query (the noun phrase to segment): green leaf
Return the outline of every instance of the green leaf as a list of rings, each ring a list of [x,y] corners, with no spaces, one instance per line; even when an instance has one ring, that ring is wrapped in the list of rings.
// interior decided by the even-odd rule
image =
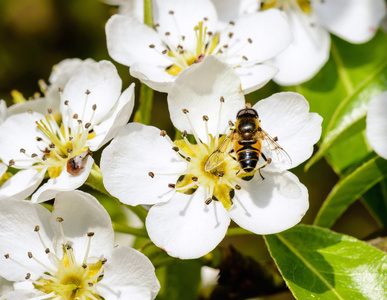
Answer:
[[[387,38],[386,34],[380,31],[372,41],[362,45],[356,45],[350,44],[336,37],[332,36],[332,58],[337,68],[329,74],[326,70],[308,83],[300,86],[300,92],[304,94],[308,100],[314,103],[318,101],[324,101],[322,96],[331,94],[335,99],[330,99],[326,98],[325,103],[329,108],[321,108],[324,124],[325,133],[319,150],[311,159],[305,167],[308,168],[325,155],[330,149],[342,136],[349,129],[366,116],[368,103],[372,97],[387,89],[387,50]],[[327,116],[328,112],[332,107],[337,108],[331,117]],[[363,153],[369,153],[365,145],[360,143]],[[314,87],[314,94],[308,95],[308,90]],[[333,100],[337,103],[332,105]],[[329,79],[328,75],[334,77]],[[337,166],[336,170],[341,170]],[[354,157],[353,162],[356,161]]]
[[[290,290],[297,299],[325,299],[329,300],[338,299],[386,299],[387,275],[387,255],[381,251],[355,238],[333,232],[329,230],[312,226],[306,226],[300,225],[281,233],[266,236],[265,239],[271,254]]]
[[[374,157],[363,164],[348,175],[341,179],[332,190],[323,204],[316,217],[314,224],[325,227],[330,227],[353,202],[361,197],[368,190],[383,179],[387,174],[387,160],[379,157]]]
[[[369,190],[363,195],[362,200],[363,204],[367,207],[369,211],[374,217],[378,222],[382,226],[387,228],[387,181],[385,177],[381,182],[377,184]]]
[[[155,300],[194,300],[198,299],[198,295],[201,276],[201,263],[197,260],[182,260],[174,259],[174,261],[168,265],[157,269],[156,273],[161,285],[161,290]]]

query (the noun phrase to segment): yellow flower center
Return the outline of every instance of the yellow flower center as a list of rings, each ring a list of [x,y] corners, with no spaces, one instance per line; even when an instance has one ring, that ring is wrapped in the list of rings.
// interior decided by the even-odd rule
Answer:
[[[262,2],[262,10],[264,10],[272,8],[276,8],[284,10],[291,8],[291,7],[296,8],[300,8],[303,13],[310,14],[311,12],[311,8],[310,1],[306,0],[266,0]]]

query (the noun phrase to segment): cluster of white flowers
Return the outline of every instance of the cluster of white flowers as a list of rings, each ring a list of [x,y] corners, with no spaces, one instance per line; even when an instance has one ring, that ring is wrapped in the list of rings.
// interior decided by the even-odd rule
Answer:
[[[113,227],[108,213],[92,195],[76,190],[86,182],[92,169],[99,171],[92,154],[112,140],[103,151],[100,164],[104,185],[110,194],[129,206],[147,205],[146,229],[152,242],[172,256],[184,259],[201,257],[214,249],[225,236],[231,221],[256,234],[271,234],[280,232],[298,224],[309,207],[308,190],[289,169],[299,166],[312,155],[314,145],[320,139],[322,118],[316,113],[309,112],[309,104],[302,95],[290,92],[279,93],[259,101],[251,108],[243,96],[258,89],[272,79],[283,85],[299,84],[313,77],[326,62],[329,56],[331,32],[353,43],[366,42],[374,35],[385,13],[384,0],[360,1],[313,1],[289,0],[267,1],[153,0],[154,27],[149,27],[142,22],[143,2],[134,1],[114,2],[121,5],[120,13],[111,17],[106,24],[107,46],[110,55],[116,61],[130,67],[130,74],[155,90],[168,93],[168,106],[171,120],[180,135],[173,141],[164,130],[138,123],[128,123],[134,106],[134,83],[122,92],[122,82],[113,64],[108,61],[69,59],[58,64],[51,75],[43,97],[8,107],[0,100],[0,250],[3,257],[0,261],[0,276],[15,283],[12,291],[3,295],[2,299],[155,299],[160,287],[151,262],[140,252],[128,247],[114,247]],[[367,135],[377,154],[387,158],[386,92],[370,102]],[[244,129],[252,140],[245,139],[239,126],[240,111],[258,114],[252,121],[256,128]],[[213,167],[207,168],[209,157],[220,154],[224,157]],[[55,198],[52,213],[39,203]],[[249,171],[243,166],[242,159],[255,160],[255,165]]]

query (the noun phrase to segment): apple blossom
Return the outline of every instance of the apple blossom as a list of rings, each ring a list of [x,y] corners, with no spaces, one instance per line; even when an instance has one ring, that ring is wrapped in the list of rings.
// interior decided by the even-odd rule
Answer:
[[[207,56],[214,55],[222,59],[235,68],[241,79],[244,93],[249,93],[261,87],[276,74],[277,69],[264,62],[283,51],[289,44],[292,38],[286,19],[281,12],[273,10],[242,16],[226,25],[222,21],[218,20],[215,8],[210,0],[190,1],[168,0],[157,0],[153,2],[155,23],[154,28],[150,28],[134,17],[123,15],[115,15],[110,18],[106,25],[107,45],[110,56],[119,63],[129,66],[131,75],[138,78],[153,89],[164,92],[168,92],[172,83],[180,72],[193,64],[201,62]]]
[[[6,279],[15,282],[15,290],[2,296],[1,299],[15,300],[26,299],[99,299],[103,298],[107,300],[118,299],[154,299],[160,287],[151,262],[141,253],[131,248],[114,245],[114,233],[109,215],[100,203],[89,194],[79,191],[57,193],[52,213],[41,205],[30,201],[5,198],[0,199],[1,228],[0,237],[0,249],[4,256],[0,261],[0,275]]]
[[[66,84],[57,92],[60,98],[60,104],[59,108],[61,123],[57,123],[57,116],[53,116],[53,111],[49,108],[46,115],[33,111],[11,115],[0,126],[0,158],[6,163],[21,170],[4,183],[2,193],[16,195],[23,198],[31,194],[39,185],[47,173],[50,179],[39,188],[32,196],[33,201],[43,201],[54,198],[57,192],[76,189],[84,183],[88,176],[93,164],[92,152],[97,150],[112,138],[119,127],[127,123],[133,108],[134,98],[134,88],[133,84],[121,94],[122,82],[113,64],[107,61],[96,62],[89,60],[83,63],[67,76],[62,74],[55,82],[62,82]]]
[[[386,142],[387,134],[387,118],[386,120],[387,112],[387,91],[386,91],[372,98],[370,102],[368,107],[368,111],[366,119],[366,135],[369,142],[376,153],[383,158],[387,159],[387,146]]]
[[[308,208],[308,193],[306,187],[299,182],[298,178],[286,169],[298,165],[310,157],[313,151],[313,145],[320,139],[322,118],[317,113],[309,113],[309,103],[298,93],[279,93],[260,101],[253,107],[259,114],[262,126],[269,134],[277,137],[280,144],[292,159],[292,165],[287,164],[270,149],[270,145],[263,141],[261,150],[271,162],[261,172],[265,179],[250,173],[242,172],[237,161],[228,156],[215,170],[206,171],[204,166],[208,158],[216,149],[228,131],[229,121],[234,120],[238,111],[245,107],[245,103],[238,76],[234,69],[212,55],[201,63],[182,71],[174,83],[168,96],[168,102],[171,119],[175,127],[182,132],[183,139],[172,142],[166,132],[151,126],[134,123],[123,126],[111,143],[102,153],[101,168],[106,189],[122,202],[130,205],[153,204],[146,219],[146,226],[151,240],[158,246],[164,249],[172,256],[183,258],[195,258],[204,255],[213,249],[224,237],[231,219],[244,228],[258,234],[269,234],[286,230],[299,222]],[[197,143],[190,143],[186,133],[192,134]],[[261,155],[260,166],[264,163]]]

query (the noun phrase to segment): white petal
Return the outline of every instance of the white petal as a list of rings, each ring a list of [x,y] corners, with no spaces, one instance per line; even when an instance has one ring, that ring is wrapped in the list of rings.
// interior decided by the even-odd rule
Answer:
[[[0,214],[1,218],[0,227],[0,250],[2,254],[9,254],[15,261],[20,263],[20,265],[8,259],[0,259],[0,276],[12,281],[23,281],[28,271],[30,272],[33,279],[37,278],[43,272],[48,271],[35,261],[28,258],[27,253],[31,252],[33,256],[46,265],[51,266],[51,262],[45,252],[45,248],[40,241],[38,235],[34,230],[37,224],[40,228],[39,232],[46,246],[52,249],[51,242],[54,236],[50,220],[50,212],[45,208],[38,204],[23,200],[7,199],[0,199]],[[23,264],[27,268],[22,267]]]
[[[183,1],[177,0],[154,0],[154,12],[155,24],[159,24],[158,31],[163,37],[165,33],[169,31],[168,42],[176,47],[180,43],[186,48],[194,50],[196,46],[197,41],[194,28],[197,24],[205,18],[208,20],[203,23],[207,28],[207,32],[216,32],[217,16],[215,8],[212,3],[208,0]],[[184,42],[181,40],[181,36],[185,36]],[[170,10],[175,13],[170,14]]]
[[[8,116],[7,107],[6,102],[4,100],[0,100],[0,124],[1,124],[5,121]]]
[[[158,34],[155,30],[144,24],[130,17],[119,15],[113,15],[108,21],[106,25],[107,47],[108,47],[109,55],[118,62],[127,66],[131,66],[138,61],[144,61],[155,66],[161,65],[168,66],[170,63],[169,59],[165,58],[161,53],[165,48],[162,43]],[[155,45],[154,49],[150,48],[149,45]],[[155,51],[156,49],[160,51]]]
[[[242,65],[240,68],[235,69],[236,72],[240,77],[242,88],[244,94],[248,94],[260,88],[273,78],[278,71],[278,69],[272,66],[265,64],[255,64],[257,65],[247,66]]]
[[[141,300],[154,299],[160,289],[160,285],[156,277],[154,268],[151,262],[145,255],[134,249],[127,247],[118,246],[114,249],[105,266],[104,271],[104,277],[102,283],[110,288],[114,293],[121,292],[121,295],[115,298],[109,290],[101,290],[101,295],[107,299],[126,299],[128,298]],[[114,298],[107,298],[106,296],[110,296]]]
[[[93,139],[89,140],[90,145],[89,147],[91,151],[95,151],[105,144],[114,137],[118,130],[128,122],[133,110],[135,93],[134,95],[134,83],[123,92],[115,106],[100,124],[97,125],[93,128],[96,135]]]
[[[257,63],[265,61],[275,56],[284,50],[291,42],[293,38],[288,21],[284,13],[276,9],[270,9],[270,10],[258,12],[252,14],[241,16],[229,30],[225,31],[220,40],[221,44],[223,40],[230,40],[227,50],[228,56],[238,57],[243,62],[242,58],[243,56],[247,57],[249,62]],[[230,30],[234,34],[231,40],[227,37],[226,37],[229,31]],[[248,43],[248,39],[251,39],[252,43]]]
[[[328,32],[319,25],[313,17],[309,17],[305,14],[296,13],[292,10],[288,10],[287,14],[291,27],[294,39],[287,49],[270,61],[270,62],[280,70],[275,77],[274,81],[281,85],[296,85],[304,82],[312,78],[322,67],[327,61],[329,57],[330,43],[330,37]]]
[[[59,111],[60,101],[58,89],[56,89],[54,93],[54,90],[51,95],[46,97],[37,99],[33,99],[23,102],[14,104],[9,107],[8,111],[9,115],[19,114],[21,113],[25,113],[29,111],[33,111],[41,114],[46,115],[48,109],[52,109],[53,114],[61,113]]]
[[[327,0],[325,1],[316,1],[312,2],[314,10],[320,21],[329,31],[342,38],[352,43],[364,43],[371,39],[375,34],[382,20],[386,13],[386,5],[384,0],[370,0],[366,1],[362,0]]]
[[[387,142],[386,144],[387,136],[387,92],[384,92],[371,99],[368,107],[368,111],[366,121],[366,132],[367,138],[372,147],[378,155],[386,159],[387,159]]]
[[[4,195],[16,198],[17,199],[24,199],[31,195],[43,180],[45,174],[45,170],[39,171],[31,169],[30,170],[21,170],[14,175],[3,184],[0,189],[0,195]]]
[[[93,232],[94,236],[91,239],[91,246],[89,250],[89,258],[94,257],[99,259],[107,257],[112,252],[114,245],[114,233],[109,215],[103,206],[94,197],[87,193],[80,191],[72,191],[68,192],[62,192],[56,195],[54,207],[51,217],[52,224],[55,229],[58,236],[61,236],[61,233],[58,222],[55,220],[59,217],[63,218],[62,226],[64,234],[68,242],[71,244],[78,263],[83,261],[87,248],[89,240],[87,236],[87,232]]]
[[[65,87],[63,91],[63,101],[61,104],[61,109],[64,121],[63,122],[68,125],[67,118],[72,118],[73,114],[78,114],[80,119],[85,123],[89,122],[94,123],[100,122],[112,108],[118,99],[121,93],[122,82],[114,65],[108,61],[102,61],[98,62],[90,61],[88,63],[84,63],[70,79]],[[93,112],[92,107],[95,103],[97,106],[93,121],[91,118]],[[69,100],[68,105],[64,105],[64,101]],[[86,91],[90,91],[90,94],[86,95]],[[69,108],[73,111],[69,115]]]
[[[187,130],[188,133],[193,133],[187,120],[187,116],[182,112],[182,109],[189,109],[188,115],[200,139],[205,141],[207,137],[203,115],[209,116],[208,127],[211,134],[224,133],[228,127],[228,121],[235,119],[235,116],[239,109],[243,108],[245,104],[239,78],[234,69],[214,56],[210,55],[204,59],[201,63],[193,65],[189,68],[182,71],[177,78],[172,87],[168,96],[168,105],[172,121],[175,127],[182,131]],[[220,112],[220,98],[225,98]]]
[[[190,195],[181,194],[177,192],[169,202],[155,205],[151,208],[146,219],[146,226],[149,236],[155,245],[165,250],[171,256],[183,259],[191,259],[200,257],[212,251],[220,242],[224,237],[227,231],[230,221],[226,211],[220,202],[214,201],[209,205],[204,204],[206,198],[203,189],[199,188],[194,194]]]
[[[7,280],[2,277],[0,277],[0,295],[3,295],[4,298],[5,293],[12,291],[13,291],[13,282]]]
[[[253,0],[212,0],[212,1],[216,8],[218,16],[218,20],[226,24],[232,21],[236,21],[239,17],[241,15],[255,12],[260,9],[260,5],[259,1]]]
[[[297,224],[302,218],[309,207],[308,198],[308,192],[305,186],[299,182],[297,176],[285,170],[283,173],[265,173],[265,180],[262,180],[259,176],[255,176],[252,180],[243,184],[241,190],[237,191],[233,201],[233,205],[229,211],[229,215],[239,226],[257,234],[271,234],[283,231]]]
[[[136,123],[130,123],[120,129],[117,135],[108,146],[104,149],[101,159],[101,170],[103,175],[105,188],[123,203],[132,205],[145,204],[152,204],[162,202],[169,200],[173,192],[168,186],[169,183],[175,183],[179,177],[186,169],[186,163],[179,159],[177,153],[172,148],[165,138],[160,136],[160,130],[154,127]],[[147,174],[152,171],[155,175],[153,179]]]
[[[93,164],[95,160],[90,156],[86,156],[84,167],[77,175],[73,175],[67,172],[66,165],[63,169],[61,173],[58,177],[50,179],[44,184],[32,195],[31,200],[34,202],[41,202],[49,200],[54,198],[59,192],[64,191],[71,191],[76,189],[84,183],[88,177]]]
[[[166,66],[162,65],[153,65],[146,62],[139,62],[133,64],[130,69],[130,74],[156,91],[168,93],[170,89],[172,83],[176,77],[171,75],[166,72]]]
[[[7,164],[11,159],[18,160],[24,160],[27,158],[25,154],[21,153],[19,149],[24,148],[29,156],[34,153],[38,154],[41,153],[36,137],[42,137],[42,133],[34,122],[44,118],[43,114],[35,113],[27,113],[19,114],[8,117],[4,123],[0,125],[0,158]],[[26,166],[31,165],[31,160],[27,161],[18,161],[17,164],[21,166]],[[42,149],[44,149],[43,145]]]
[[[40,299],[36,293],[32,291],[24,290],[19,290],[15,291],[12,291],[8,293],[1,296],[0,300],[36,300]]]
[[[278,93],[258,102],[253,108],[257,110],[261,123],[262,129],[268,133],[272,137],[278,137],[278,143],[288,154],[292,161],[292,165],[282,165],[278,160],[276,155],[270,152],[270,150],[263,151],[265,155],[273,159],[272,165],[282,169],[286,169],[295,167],[303,162],[311,156],[313,151],[313,146],[319,139],[321,135],[321,128],[322,118],[316,113],[309,113],[309,104],[302,95],[290,92]]]
[[[7,170],[8,167],[6,167],[8,166],[2,163],[0,163],[0,178],[2,177]]]

